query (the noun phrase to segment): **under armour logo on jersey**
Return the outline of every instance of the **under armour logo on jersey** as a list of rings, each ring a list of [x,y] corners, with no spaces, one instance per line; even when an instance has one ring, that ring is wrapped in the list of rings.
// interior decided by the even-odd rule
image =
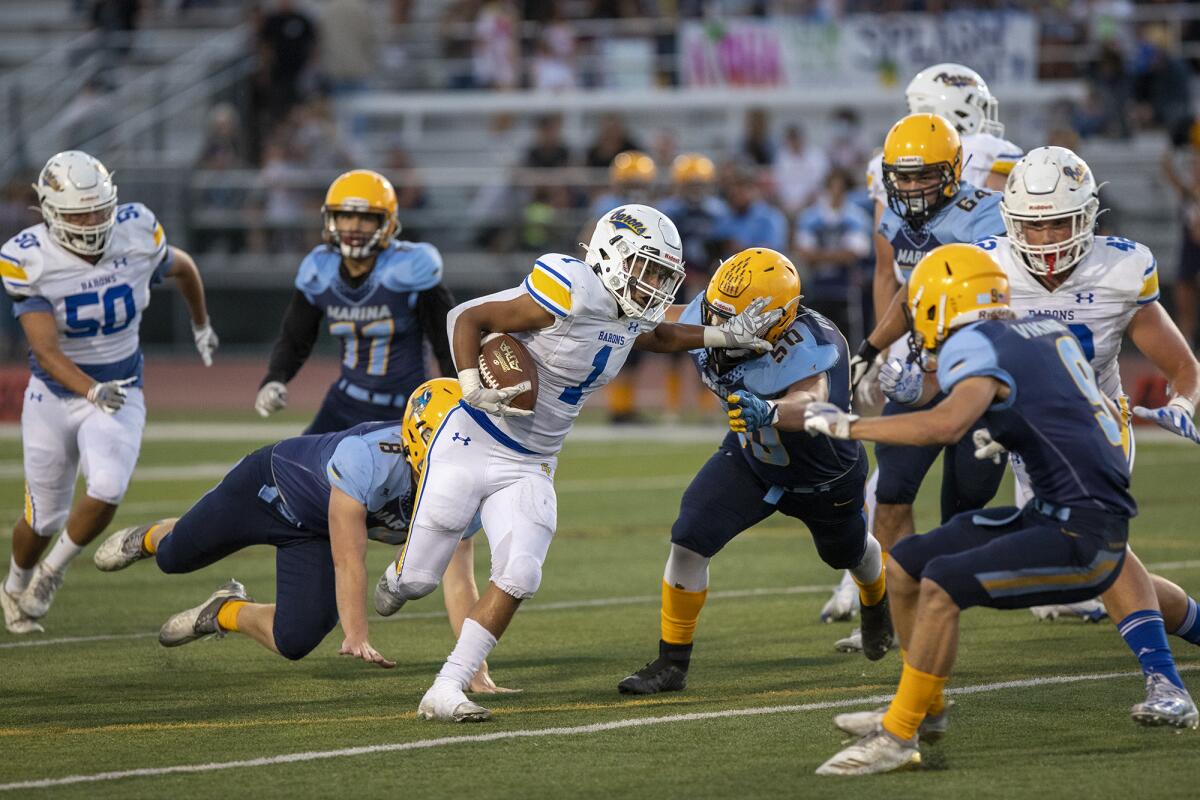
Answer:
[[[452,438],[452,441],[461,441],[464,446],[468,446],[471,440],[469,436],[467,437],[463,437],[457,432],[455,432]]]
[[[43,398],[42,393],[38,392],[32,392],[32,390],[29,394],[29,399],[38,402],[42,402]]]
[[[630,333],[637,333],[639,329],[639,322],[628,322],[627,328]]]
[[[127,266],[127,257],[119,257],[113,259],[112,265],[114,269],[122,267]]]
[[[1089,292],[1079,292],[1075,294],[1076,302],[1079,304],[1090,304],[1094,303],[1095,293]]]

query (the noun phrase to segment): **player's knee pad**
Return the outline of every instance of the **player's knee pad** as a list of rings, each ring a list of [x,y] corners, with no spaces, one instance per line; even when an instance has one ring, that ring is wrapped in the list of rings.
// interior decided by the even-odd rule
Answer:
[[[725,525],[717,524],[713,519],[684,507],[671,529],[671,543],[707,559],[712,558],[728,541],[736,532],[731,533],[725,529]]]
[[[507,559],[502,569],[498,572],[494,572],[491,579],[494,584],[508,595],[520,600],[528,599],[534,595],[540,586],[542,575],[542,563],[536,556],[526,553],[516,553]]]
[[[311,652],[324,638],[330,628],[325,630],[318,630],[317,626],[303,628],[287,626],[281,626],[277,624],[272,632],[276,648],[283,657],[289,660],[298,660],[303,658]]]
[[[102,468],[93,471],[87,478],[86,487],[86,495],[95,500],[115,506],[121,503],[130,483],[131,474],[122,474],[116,470],[111,470]]]
[[[708,586],[708,566],[711,559],[683,546],[673,542],[664,572],[664,580],[668,585],[690,592],[704,591]]]
[[[814,541],[819,556],[827,565],[835,569],[850,569],[856,567],[863,559],[867,546],[867,539],[864,530],[848,531],[844,534],[838,535],[818,535],[814,531]]]

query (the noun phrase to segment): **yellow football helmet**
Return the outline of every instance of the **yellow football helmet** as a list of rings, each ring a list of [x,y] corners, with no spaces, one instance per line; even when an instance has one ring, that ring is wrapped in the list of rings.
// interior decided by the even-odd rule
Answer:
[[[959,134],[949,122],[934,114],[923,113],[906,116],[892,127],[885,140],[882,162],[884,186],[891,209],[914,227],[919,227],[959,191],[962,167],[962,146]],[[938,184],[918,188],[900,189],[897,182],[901,179],[910,179],[934,170],[938,171]]]
[[[419,478],[422,473],[426,454],[436,431],[446,416],[463,397],[458,381],[450,378],[436,378],[425,382],[416,388],[409,397],[403,417],[402,433],[407,459]]]
[[[757,298],[769,296],[772,300],[761,310],[765,313],[780,308],[783,312],[779,321],[760,336],[773,344],[777,342],[794,322],[797,316],[801,297],[801,282],[794,264],[783,254],[767,248],[749,248],[722,262],[710,281],[701,305],[703,324],[718,325],[742,312]],[[755,355],[752,351],[730,350],[714,350],[710,355],[722,370]]]
[[[673,162],[671,172],[672,181],[676,184],[710,184],[715,180],[716,172],[713,162],[704,155],[697,153],[684,153],[676,157]]]
[[[610,178],[613,184],[618,185],[651,183],[657,178],[657,168],[653,159],[645,153],[634,150],[619,152],[615,157],[610,167]]]
[[[926,255],[913,270],[908,281],[908,312],[913,335],[913,347],[935,352],[954,329],[985,319],[1007,316],[1010,302],[1009,282],[1002,268],[988,252],[969,244],[956,243],[938,247]]]
[[[385,248],[400,229],[397,213],[398,209],[398,200],[392,184],[382,175],[370,170],[355,170],[344,173],[335,179],[328,189],[322,210],[325,235],[328,242],[339,249],[343,256],[349,258],[365,258],[375,250]],[[343,241],[336,227],[335,217],[339,212],[375,214],[380,218],[379,227],[369,238],[364,236],[362,241]]]

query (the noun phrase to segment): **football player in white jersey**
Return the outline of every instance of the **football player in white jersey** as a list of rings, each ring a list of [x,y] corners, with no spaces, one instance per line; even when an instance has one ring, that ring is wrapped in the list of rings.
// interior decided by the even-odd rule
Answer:
[[[704,347],[766,352],[771,346],[760,336],[781,318],[779,309],[764,314],[761,299],[720,327],[661,322],[684,276],[680,236],[669,218],[649,206],[631,204],[609,211],[596,223],[584,261],[557,253],[540,257],[521,286],[459,305],[451,313],[447,325],[465,401],[447,416],[429,448],[405,547],[377,583],[375,609],[386,617],[410,599],[425,596],[435,589],[470,519],[479,511],[492,551],[491,582],[463,624],[457,645],[418,707],[421,718],[461,722],[487,719],[491,712],[467,700],[462,689],[504,631],[522,600],[533,596],[541,582],[543,564],[556,528],[556,497],[553,485],[556,457],[586,398],[613,378],[633,348],[670,353]],[[510,333],[527,348],[536,366],[540,387],[533,412],[511,408],[508,401],[529,387],[523,383],[502,391],[482,386],[478,366],[482,338],[489,333]]]
[[[153,285],[165,277],[174,277],[190,311],[196,348],[207,367],[219,342],[208,320],[202,279],[190,255],[167,244],[163,229],[149,209],[139,203],[117,204],[117,190],[107,169],[97,159],[80,151],[65,151],[50,158],[34,185],[45,222],[26,229],[0,246],[0,274],[30,346],[30,375],[21,420],[26,485],[23,516],[14,529],[10,569],[0,593],[7,630],[19,634],[44,630],[38,620],[47,613],[69,562],[110,523],[126,490],[137,460],[145,417],[139,325]],[[71,508],[77,472],[83,471],[87,493]],[[55,533],[62,533],[45,558],[38,562]]]
[[[1005,188],[1001,208],[1008,236],[984,239],[976,244],[996,257],[1009,280],[1012,309],[1019,314],[1053,316],[1072,331],[1095,372],[1099,389],[1111,402],[1122,425],[1111,433],[1120,440],[1132,469],[1134,457],[1132,416],[1145,418],[1182,437],[1200,443],[1192,417],[1200,395],[1200,367],[1182,335],[1160,304],[1155,257],[1145,246],[1120,237],[1093,234],[1099,207],[1096,182],[1087,164],[1069,149],[1050,146],[1032,149],[1013,170]],[[1160,576],[1151,576],[1131,550],[1119,576],[1102,598],[1126,643],[1138,658],[1147,677],[1148,695],[1142,723],[1170,724],[1187,709],[1172,707],[1173,700],[1160,698],[1161,687],[1151,683],[1164,679],[1155,666],[1171,659],[1166,632],[1200,645],[1197,604],[1182,588]],[[1125,334],[1169,379],[1172,396],[1163,408],[1131,408],[1121,386],[1118,357]],[[919,369],[892,358],[883,369],[884,383],[894,400],[897,386],[917,386]],[[1016,504],[1021,507],[1033,497],[1029,478],[1019,457],[1009,454],[1016,479]],[[982,429],[976,436],[977,456],[998,455],[1003,450]],[[1095,605],[1047,606],[1041,613],[1091,613]]]
[[[1006,177],[1023,154],[1021,148],[1004,138],[1005,127],[998,119],[999,102],[978,73],[962,64],[940,63],[924,69],[911,80],[905,91],[909,113],[933,113],[952,123],[960,135],[963,152],[962,179],[973,186],[998,191],[1004,188]],[[891,243],[877,231],[873,238],[877,263],[871,288],[876,321],[881,320],[901,285]],[[844,573],[842,582],[821,611],[821,619],[828,622],[851,619],[857,610],[858,589],[848,573]],[[876,232],[888,201],[883,179],[881,151],[868,163],[866,179],[868,192],[874,202]],[[859,383],[859,399],[869,406],[878,403],[878,383],[873,374]],[[867,488],[868,528],[874,530],[876,470],[872,474]],[[839,646],[854,647],[856,640],[854,636],[839,642]],[[896,347],[903,348],[903,340]]]

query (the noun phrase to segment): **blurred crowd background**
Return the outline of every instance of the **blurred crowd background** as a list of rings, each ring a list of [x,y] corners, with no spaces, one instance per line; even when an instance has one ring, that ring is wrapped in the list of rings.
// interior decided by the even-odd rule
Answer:
[[[144,201],[159,214],[172,241],[196,254],[212,296],[213,318],[227,348],[260,351],[273,337],[297,266],[319,237],[319,208],[327,183],[343,169],[369,166],[389,176],[400,193],[402,238],[430,241],[443,251],[448,285],[462,299],[515,284],[542,251],[574,252],[595,215],[624,201],[656,202],[673,216],[685,237],[690,292],[701,288],[718,259],[754,243],[788,252],[803,271],[806,302],[835,318],[855,345],[870,325],[871,208],[863,186],[865,165],[904,108],[903,86],[924,65],[960,61],[988,79],[1010,138],[1024,149],[1056,143],[1077,150],[1105,182],[1103,226],[1154,248],[1169,300],[1189,337],[1196,337],[1196,265],[1188,253],[1200,253],[1200,132],[1195,120],[1193,74],[1200,65],[1200,2],[1049,0],[1040,3],[819,0],[276,0],[259,3],[212,0],[5,0],[0,12],[11,45],[0,56],[0,87],[9,109],[0,144],[0,230],[6,237],[36,220],[29,185],[45,157],[67,147],[85,148],[114,168],[122,199]],[[192,347],[182,311],[164,295],[148,314],[143,336],[150,348]],[[13,322],[3,314],[4,352],[11,358],[23,350]]]

